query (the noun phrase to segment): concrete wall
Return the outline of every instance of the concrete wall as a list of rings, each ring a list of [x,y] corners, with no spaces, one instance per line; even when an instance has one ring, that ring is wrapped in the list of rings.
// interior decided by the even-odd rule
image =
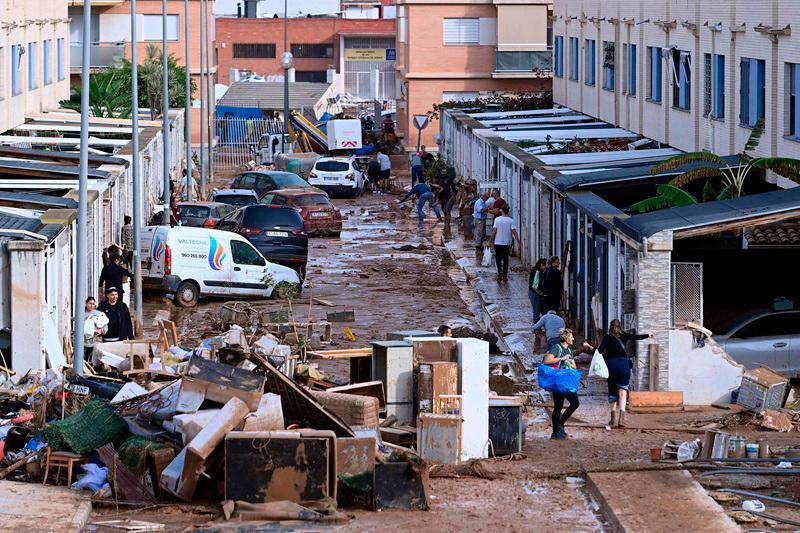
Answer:
[[[564,36],[564,77],[554,77],[554,100],[559,103],[687,151],[708,150],[724,155],[740,152],[751,130],[740,124],[740,61],[743,57],[765,59],[765,133],[756,153],[766,156],[800,157],[800,142],[788,137],[790,81],[787,76],[787,63],[800,63],[800,35],[771,37],[754,29],[760,25],[779,28],[800,23],[800,2],[796,0],[766,0],[756,3],[737,0],[718,2],[659,0],[648,2],[629,0],[556,0],[554,4],[554,36]],[[648,99],[649,79],[647,47],[676,47],[691,54],[691,110],[673,108],[672,92],[673,78],[670,62],[662,61],[662,101],[657,103]],[[707,117],[704,112],[705,69],[704,58],[706,53],[725,55],[725,117],[720,119]],[[602,41],[615,41],[617,82],[614,92],[602,89]],[[627,62],[622,56],[623,44],[637,44],[636,95],[623,94]],[[597,39],[598,83],[592,86],[585,85],[586,39]],[[570,58],[569,37],[580,38],[580,75],[577,81],[568,80]],[[677,22],[673,27],[659,27],[655,21]]]
[[[669,335],[670,351],[669,364],[668,391],[683,391],[685,405],[707,405],[713,403],[729,403],[731,392],[740,386],[744,368],[729,357],[727,353],[712,339],[706,339],[704,348],[695,347],[691,331],[687,330],[670,330]]]
[[[21,376],[30,369],[36,370],[45,368],[45,339],[43,313],[46,308],[45,293],[45,245],[42,241],[28,240],[15,240],[7,243],[11,268],[12,305],[11,312],[12,367]]]
[[[25,114],[57,108],[60,100],[69,98],[69,35],[66,3],[59,0],[0,0],[0,133],[25,122]],[[12,49],[13,45],[21,45],[26,53],[21,56],[18,70],[20,94],[12,95]],[[35,73],[36,88],[29,88],[29,43],[36,43],[35,58]],[[57,62],[58,39],[64,39],[64,78],[59,81]],[[50,84],[44,84],[44,43],[50,40]]]

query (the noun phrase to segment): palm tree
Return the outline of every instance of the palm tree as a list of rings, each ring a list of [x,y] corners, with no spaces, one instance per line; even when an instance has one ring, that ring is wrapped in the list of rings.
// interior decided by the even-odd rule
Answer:
[[[89,84],[89,104],[93,116],[109,118],[129,118],[131,111],[131,103],[129,93],[123,82],[113,71],[92,75]],[[61,101],[60,105],[65,108],[80,111],[81,99],[81,89],[77,87],[72,90],[71,99]]]
[[[660,195],[646,199],[630,206],[629,210],[640,213],[671,207],[686,205],[697,202],[696,198],[681,189],[699,179],[720,178],[723,186],[722,191],[716,192],[710,182],[706,182],[703,191],[703,201],[710,201],[741,197],[744,193],[745,184],[753,169],[770,170],[800,184],[800,160],[781,157],[755,158],[748,153],[758,146],[764,129],[763,116],[756,123],[742,151],[738,157],[738,164],[731,167],[724,158],[710,152],[694,152],[678,155],[653,167],[650,174],[660,174],[688,164],[701,164],[673,178],[667,186],[659,185],[657,189]],[[686,194],[679,195],[676,190]]]

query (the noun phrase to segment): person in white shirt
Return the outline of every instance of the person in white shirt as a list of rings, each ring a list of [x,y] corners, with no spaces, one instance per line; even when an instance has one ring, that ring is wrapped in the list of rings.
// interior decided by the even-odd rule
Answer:
[[[473,208],[473,214],[474,232],[476,252],[480,255],[483,250],[483,242],[486,236],[486,222],[488,215],[488,207],[486,203],[489,198],[489,191],[484,191],[476,201]]]
[[[496,217],[493,224],[493,230],[490,239],[490,246],[494,246],[498,274],[497,279],[497,283],[508,282],[509,259],[511,247],[514,241],[520,241],[514,224],[514,220],[509,216],[509,209],[507,205],[502,207],[500,216]]]
[[[382,192],[386,190],[391,172],[391,161],[384,148],[377,154],[377,160],[380,165],[380,172],[378,180],[378,189]]]

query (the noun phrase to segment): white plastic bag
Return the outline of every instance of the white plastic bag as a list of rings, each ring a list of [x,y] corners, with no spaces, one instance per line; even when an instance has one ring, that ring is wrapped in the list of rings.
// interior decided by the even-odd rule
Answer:
[[[591,361],[588,376],[595,376],[599,377],[603,379],[608,379],[609,375],[609,370],[602,354],[597,350],[595,350],[594,355]]]
[[[487,267],[491,265],[493,249],[487,246],[484,247],[482,262],[481,261],[482,266]]]

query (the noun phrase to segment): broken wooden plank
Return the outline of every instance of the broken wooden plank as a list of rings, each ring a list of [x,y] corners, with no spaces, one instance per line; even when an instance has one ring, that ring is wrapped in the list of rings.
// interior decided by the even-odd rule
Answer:
[[[132,473],[122,462],[112,444],[107,444],[97,449],[99,456],[108,469],[108,478],[111,485],[117,498],[121,495],[123,500],[134,502],[141,502],[144,504],[156,503],[156,500],[137,476]]]
[[[336,305],[331,302],[317,297],[315,297],[312,299],[314,303],[328,307],[333,307]]]
[[[353,348],[351,349],[325,350],[311,351],[307,352],[308,357],[315,357],[325,359],[347,359],[361,357],[372,357],[372,348]]]
[[[629,394],[628,405],[631,407],[678,407],[683,405],[683,391],[631,391]]]

